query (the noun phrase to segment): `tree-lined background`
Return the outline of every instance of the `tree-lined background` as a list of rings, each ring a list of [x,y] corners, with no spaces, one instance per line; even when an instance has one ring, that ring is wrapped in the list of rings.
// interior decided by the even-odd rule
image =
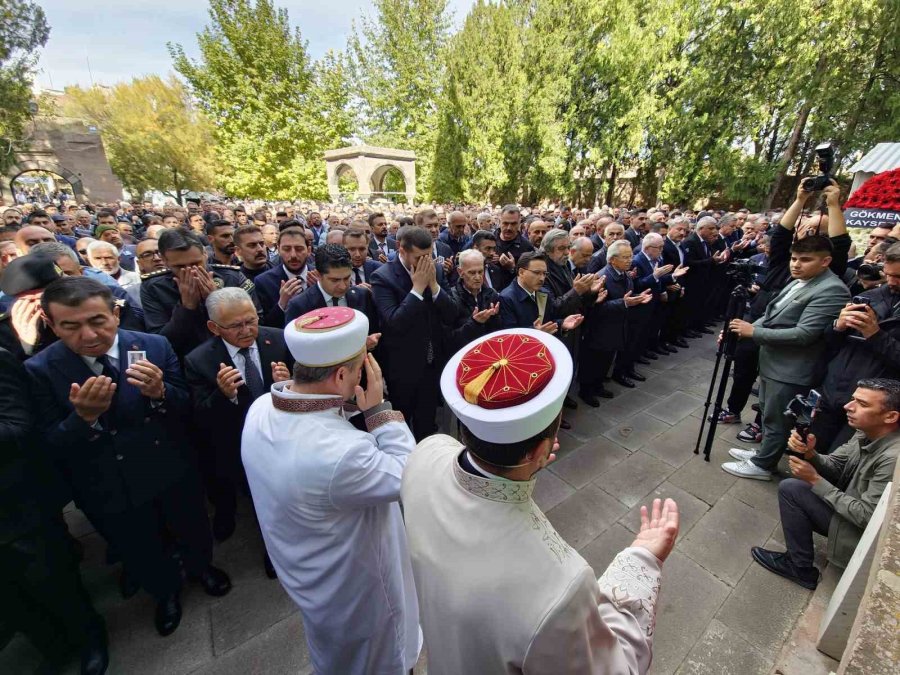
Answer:
[[[574,203],[693,203],[698,199],[763,209],[790,191],[798,175],[815,171],[813,147],[822,140],[834,140],[843,169],[878,141],[900,141],[900,1],[884,0],[478,0],[464,18],[450,16],[446,0],[374,0],[370,13],[357,19],[351,39],[314,62],[302,35],[303,17],[290,17],[272,0],[210,0],[208,25],[198,36],[199,58],[189,59],[182,45],[169,45],[178,79],[144,78],[109,89],[67,90],[66,110],[101,127],[113,167],[128,188],[177,191],[217,187],[235,197],[326,198],[323,151],[358,141],[416,151],[420,198],[427,201],[506,202],[561,198]]]

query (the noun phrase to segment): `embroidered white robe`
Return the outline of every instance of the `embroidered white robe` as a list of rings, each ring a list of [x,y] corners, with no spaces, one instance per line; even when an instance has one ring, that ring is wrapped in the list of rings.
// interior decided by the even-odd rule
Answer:
[[[303,396],[283,389],[285,383],[276,383],[270,394],[258,398],[249,410],[242,436],[242,456],[265,545],[283,587],[300,608],[314,671],[320,675],[400,675],[415,666],[421,646],[416,595],[398,499],[402,472],[415,441],[400,413],[388,409],[366,418],[369,433],[355,429],[342,415],[340,397]]]
[[[649,667],[660,573],[659,560],[645,548],[633,547],[621,552],[598,581],[588,563],[560,537],[531,498],[534,481],[518,482],[475,476],[462,470],[457,459],[464,447],[452,437],[437,435],[423,440],[412,453],[403,477],[402,498],[430,675],[493,674],[606,674],[645,673]]]

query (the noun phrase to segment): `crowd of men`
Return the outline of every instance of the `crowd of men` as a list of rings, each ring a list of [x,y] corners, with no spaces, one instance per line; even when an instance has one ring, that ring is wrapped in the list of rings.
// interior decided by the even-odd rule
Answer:
[[[107,666],[105,627],[77,575],[78,543],[68,536],[60,511],[72,499],[108,543],[108,560],[123,562],[119,588],[126,599],[144,588],[156,601],[154,624],[163,637],[177,630],[182,614],[180,595],[185,579],[220,597],[232,589],[227,572],[211,565],[213,544],[234,534],[239,497],[253,494],[267,551],[260,568],[271,579],[279,578],[301,607],[311,645],[327,645],[343,614],[311,599],[266,521],[284,497],[257,465],[249,482],[240,440],[253,403],[278,389],[283,410],[309,410],[285,389],[320,394],[315,383],[336,382],[327,395],[353,399],[362,413],[348,418],[360,434],[381,414],[382,385],[405,429],[389,443],[422,442],[438,433],[437,412],[449,399],[442,375],[459,352],[502,331],[535,330],[574,364],[558,394],[561,405],[536,432],[541,451],[505,455],[451,404],[469,446],[510,461],[459,460],[465,472],[527,481],[549,461],[556,427],[569,428],[565,410],[599,406],[615,395],[609,381],[631,390],[652,375],[640,368],[691,347],[692,341],[721,329],[737,336],[734,379],[725,408],[713,410],[719,424],[740,424],[756,382],[760,402],[738,437],[754,448],[733,448],[723,470],[743,478],[770,481],[787,449],[791,475],[778,489],[788,552],[753,549],[756,562],[811,589],[819,582],[812,560],[812,532],[829,535],[830,561],[844,566],[891,475],[900,442],[900,232],[876,227],[863,254],[853,253],[835,185],[824,189],[822,209],[809,211],[810,194],[801,188],[788,210],[767,212],[623,208],[426,207],[416,210],[326,207],[309,203],[189,203],[185,208],[123,202],[104,205],[26,204],[5,209],[0,230],[0,393],[13,421],[4,429],[0,503],[1,600],[11,609],[9,627],[24,632],[52,663],[63,664],[73,651],[81,652],[83,673],[103,673]],[[319,349],[303,336],[309,316],[343,307],[336,325],[364,316],[364,353],[303,362],[285,335],[306,349]],[[358,478],[334,472],[324,497],[338,510],[376,508]],[[822,396],[808,438],[793,433],[784,409],[815,387]],[[322,538],[317,564],[331,568],[360,553],[352,537],[342,543]],[[366,672],[379,657],[359,657],[355,645],[337,659],[353,672]],[[397,502],[406,454],[395,450],[392,489],[377,499]],[[422,646],[408,630],[401,671]],[[750,300],[736,308],[730,300],[737,285],[745,286]],[[661,528],[670,517],[657,506],[647,528]],[[370,604],[365,622],[384,619]],[[486,374],[507,367],[504,356]],[[256,496],[272,493],[263,510]],[[411,486],[410,499],[426,499]]]

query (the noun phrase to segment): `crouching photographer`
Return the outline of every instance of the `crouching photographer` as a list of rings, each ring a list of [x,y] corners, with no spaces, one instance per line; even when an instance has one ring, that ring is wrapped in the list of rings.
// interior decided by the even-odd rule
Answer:
[[[782,528],[787,551],[782,553],[757,547],[751,549],[753,559],[768,570],[791,580],[808,589],[816,589],[820,573],[813,563],[813,532],[828,536],[828,562],[842,568],[846,566],[885,488],[892,478],[900,445],[900,382],[889,379],[867,379],[859,381],[850,401],[844,406],[849,424],[857,432],[848,442],[829,455],[817,453],[818,438],[811,433],[804,442],[801,433],[793,431],[788,443],[790,470],[794,477],[781,481],[778,492]]]
[[[895,244],[886,252],[883,271],[886,281],[883,285],[854,297],[841,311],[837,319],[825,331],[825,340],[830,358],[820,391],[822,395],[818,406],[820,413],[815,416],[812,427],[822,453],[846,441],[852,433],[845,416],[844,405],[849,401],[859,378],[885,378],[900,379],[900,244]]]

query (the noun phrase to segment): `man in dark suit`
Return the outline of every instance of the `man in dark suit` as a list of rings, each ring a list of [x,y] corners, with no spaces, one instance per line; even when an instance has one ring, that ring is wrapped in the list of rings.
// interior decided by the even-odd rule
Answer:
[[[661,355],[667,355],[677,350],[670,349],[665,341],[660,342],[660,332],[669,312],[669,287],[688,271],[686,267],[665,264],[661,258],[665,239],[658,233],[652,232],[643,237],[641,250],[633,256],[633,268],[636,273],[634,280],[635,292],[642,292],[649,289],[654,300],[638,310],[631,312],[632,317],[641,312],[643,321],[641,330],[635,333],[636,339],[629,338],[630,346],[636,356],[634,360],[641,362],[639,358],[655,360]]]
[[[458,255],[459,268],[458,272],[459,280],[451,293],[458,307],[459,312],[450,335],[450,345],[449,352],[454,353],[473,340],[479,337],[498,330],[502,327],[499,315],[499,295],[495,290],[484,285],[485,260],[481,252],[469,248]]]
[[[366,233],[362,229],[350,228],[344,234],[343,244],[349,253],[352,265],[351,274],[351,285],[356,286],[362,286],[371,290],[371,275],[383,264],[367,257],[368,246]]]
[[[676,348],[690,348],[683,336],[686,323],[686,305],[684,298],[683,278],[668,287],[668,312],[661,330],[661,338],[670,350]],[[675,268],[686,265],[684,254],[680,244],[687,235],[688,222],[682,217],[676,217],[671,221],[663,243],[662,259],[663,265],[671,265]]]
[[[604,246],[593,254],[587,265],[587,273],[596,273],[603,269],[607,264],[607,251],[610,245],[615,241],[624,239],[625,235],[625,228],[621,223],[611,222],[603,229],[603,236]]]
[[[711,330],[705,325],[709,315],[708,305],[712,292],[710,286],[713,281],[713,268],[726,261],[725,253],[717,250],[719,239],[715,218],[707,216],[698,221],[695,231],[683,240],[681,246],[684,253],[684,264],[690,268],[684,278],[685,298],[688,308],[688,325],[692,332],[688,333],[688,337],[699,337],[701,333],[712,334]]]
[[[375,261],[381,263],[385,263],[390,260],[392,250],[396,256],[397,241],[388,235],[388,224],[385,215],[380,212],[369,214],[368,221],[371,234],[371,239],[368,243],[368,248],[369,256]]]
[[[501,322],[504,329],[511,328],[535,328],[552,334],[577,328],[584,317],[580,314],[562,316],[555,313],[560,305],[551,302],[551,293],[545,287],[547,275],[548,261],[546,254],[540,251],[532,251],[521,255],[517,264],[517,274],[516,281],[505,288],[500,295]]]
[[[460,211],[453,211],[447,215],[447,228],[440,235],[438,241],[448,246],[454,256],[469,247],[469,240],[465,234],[465,229],[467,222],[465,214]]]
[[[263,325],[282,328],[285,324],[285,311],[290,300],[316,283],[318,279],[316,272],[308,269],[307,263],[310,253],[304,230],[298,226],[282,229],[278,236],[278,247],[281,264],[256,277],[256,288],[263,311]]]
[[[624,237],[631,245],[633,251],[637,249],[645,232],[648,218],[645,210],[639,209],[631,213],[631,223],[629,227],[624,230]]]
[[[499,234],[497,242],[498,265],[495,289],[500,292],[513,282],[517,276],[517,261],[523,253],[534,251],[534,246],[521,236],[521,213],[518,206],[514,204],[508,204],[502,208],[500,217]]]
[[[120,330],[113,297],[103,284],[80,276],[56,280],[45,288],[41,303],[46,320],[60,340],[25,362],[34,383],[35,409],[43,427],[45,447],[68,477],[77,504],[120,556],[128,570],[157,601],[155,624],[160,635],[172,634],[181,620],[181,575],[177,564],[165,548],[160,533],[163,526],[179,544],[188,578],[199,580],[208,594],[221,597],[232,588],[227,574],[211,565],[212,539],[199,483],[191,467],[183,431],[190,409],[189,395],[174,352],[164,337]]]
[[[238,489],[248,491],[240,453],[241,434],[246,413],[254,400],[268,391],[272,383],[292,378],[293,361],[280,329],[259,326],[252,301],[242,289],[227,288],[214,291],[206,300],[210,331],[214,336],[185,357],[185,370],[194,408],[197,436],[201,443],[200,466],[208,497],[214,506],[213,535],[220,542],[227,540],[234,532]],[[274,578],[271,564],[266,556],[265,569],[270,578]]]
[[[0,605],[3,609],[3,627],[24,633],[55,672],[64,670],[69,655],[81,652],[81,675],[103,675],[108,665],[106,628],[103,620],[94,609],[83,586],[60,513],[70,494],[36,442],[35,412],[31,406],[29,377],[16,357],[5,349],[0,349],[0,408],[3,412],[0,422],[0,570]]]
[[[484,274],[484,285],[489,288],[493,289],[498,292],[503,288],[497,286],[501,278],[501,274],[498,264],[499,257],[497,253],[497,238],[495,234],[487,230],[477,230],[472,238],[472,248],[479,251],[482,255],[485,261]]]
[[[384,341],[387,363],[384,371],[394,405],[403,413],[418,441],[434,433],[439,376],[447,356],[446,333],[456,318],[457,308],[446,289],[442,289],[443,273],[431,257],[432,243],[429,231],[417,226],[403,226],[398,233],[398,254],[396,259],[384,265],[372,275],[372,287]]]

